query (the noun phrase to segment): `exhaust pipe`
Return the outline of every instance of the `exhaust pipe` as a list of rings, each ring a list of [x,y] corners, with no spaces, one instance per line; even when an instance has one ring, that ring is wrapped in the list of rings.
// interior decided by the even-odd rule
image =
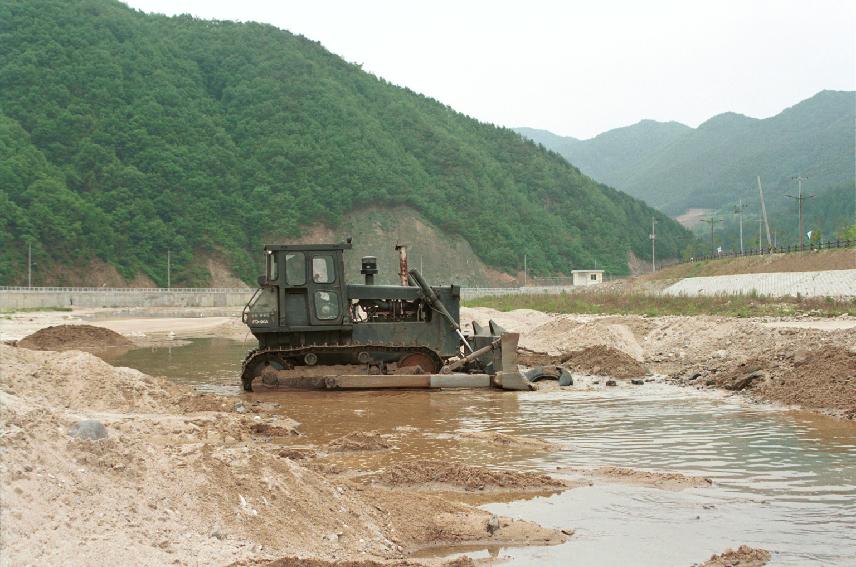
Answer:
[[[407,245],[396,245],[395,248],[399,253],[400,273],[399,271],[400,281],[402,286],[409,286],[408,268],[407,249]]]
[[[359,272],[365,276],[365,285],[374,285],[374,275],[378,273],[377,260],[375,256],[365,256],[361,258],[361,272]]]

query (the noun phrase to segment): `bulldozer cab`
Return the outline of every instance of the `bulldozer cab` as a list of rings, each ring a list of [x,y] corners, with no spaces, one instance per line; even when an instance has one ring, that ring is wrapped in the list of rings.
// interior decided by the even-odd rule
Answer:
[[[303,331],[321,328],[328,329],[350,327],[351,322],[346,304],[343,251],[352,247],[349,243],[324,245],[265,245],[265,274],[259,279],[260,288],[245,312],[244,321],[252,328],[271,330]]]

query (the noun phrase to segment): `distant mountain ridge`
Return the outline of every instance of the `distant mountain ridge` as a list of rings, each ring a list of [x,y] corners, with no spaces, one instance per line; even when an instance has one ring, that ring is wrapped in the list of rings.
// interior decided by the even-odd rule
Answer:
[[[731,112],[717,115],[695,128],[674,122],[667,123],[645,120],[633,125],[608,131],[588,140],[558,136],[547,131],[517,127],[517,132],[560,154],[590,177],[628,193],[671,215],[677,215],[690,208],[719,209],[741,199],[756,200],[755,176],[761,175],[768,192],[777,196],[793,189],[792,176],[798,174],[810,178],[805,187],[815,194],[856,183],[856,140],[853,133],[856,119],[856,91],[821,91],[816,95],[793,106],[770,118],[758,119]]]

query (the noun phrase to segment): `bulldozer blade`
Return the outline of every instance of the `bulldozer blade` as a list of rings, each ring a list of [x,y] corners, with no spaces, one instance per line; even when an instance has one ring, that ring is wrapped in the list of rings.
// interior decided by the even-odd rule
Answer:
[[[500,349],[501,347],[501,370],[496,373],[495,380],[496,385],[506,390],[530,390],[532,387],[529,382],[518,369],[517,347],[519,339],[519,333],[513,333],[503,332],[501,336]],[[492,320],[491,322],[491,329],[500,328]]]
[[[480,324],[475,321],[472,321],[473,334],[476,336],[490,336],[489,332],[484,326]]]
[[[489,326],[491,333],[491,335],[496,336],[501,336],[506,333],[505,329],[493,320],[491,319],[489,322]],[[515,348],[516,351],[516,345]]]

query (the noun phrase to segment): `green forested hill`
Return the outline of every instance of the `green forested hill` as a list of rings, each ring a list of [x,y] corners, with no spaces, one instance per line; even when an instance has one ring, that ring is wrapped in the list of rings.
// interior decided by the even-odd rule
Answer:
[[[587,174],[641,199],[666,212],[677,215],[689,208],[719,209],[736,203],[738,198],[755,202],[757,193],[755,177],[761,175],[770,194],[778,196],[794,189],[791,176],[799,174],[811,178],[807,186],[812,192],[819,193],[856,183],[856,139],[853,134],[856,117],[856,92],[823,91],[773,117],[759,120],[733,113],[717,115],[694,129],[679,124],[643,121],[636,125],[607,132],[590,140],[552,138],[523,129],[517,131],[560,153]]]
[[[27,241],[32,243],[38,269],[44,271],[97,257],[116,266],[125,278],[142,273],[164,284],[163,255],[168,248],[173,252],[173,285],[205,284],[208,271],[196,259],[210,253],[227,259],[230,267],[248,282],[255,274],[259,247],[265,239],[295,237],[312,225],[335,226],[352,208],[407,205],[445,232],[463,236],[481,259],[494,268],[516,273],[525,252],[535,273],[557,273],[595,262],[613,272],[627,271],[627,251],[648,258],[648,227],[652,213],[660,215],[658,257],[679,256],[689,233],[636,199],[592,181],[558,156],[522,139],[512,131],[472,120],[439,103],[364,72],[310,40],[269,26],[146,15],[111,0],[10,0],[0,6],[0,284],[23,281]]]

